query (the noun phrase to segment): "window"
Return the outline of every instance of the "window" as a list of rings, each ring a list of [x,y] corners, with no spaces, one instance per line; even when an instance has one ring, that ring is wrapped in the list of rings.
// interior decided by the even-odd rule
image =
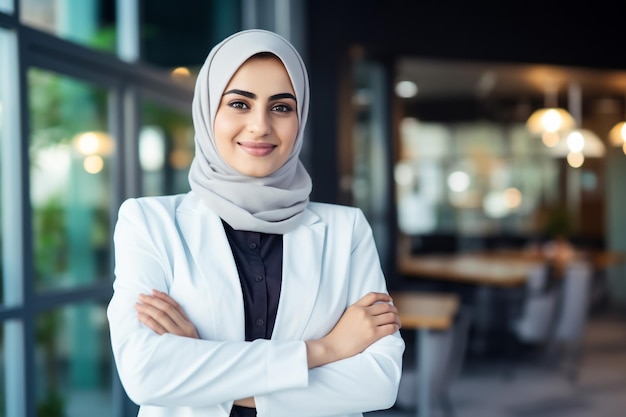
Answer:
[[[3,220],[3,201],[4,197],[3,190],[4,162],[3,149],[6,138],[4,116],[4,106],[7,102],[6,83],[0,82],[0,162],[0,191],[0,296],[0,302],[4,302],[4,293],[3,289],[4,273],[3,261],[4,256],[3,243],[4,245]],[[4,31],[0,31],[0,80],[6,79],[5,73],[9,70],[6,63],[9,62],[8,53],[6,46],[6,35]]]
[[[93,303],[81,303],[40,313],[36,318],[35,328],[36,334],[35,361],[37,416],[96,417],[108,417],[113,415],[112,386],[112,356],[110,346],[105,306]]]
[[[191,112],[183,113],[146,99],[142,106],[142,120],[143,124],[139,136],[139,159],[142,175],[143,195],[156,195],[181,193],[189,191],[188,172],[194,153],[194,133],[191,120]]]
[[[11,13],[13,10],[13,0],[0,0],[0,12],[2,12]]]
[[[552,189],[556,187],[556,164],[543,149],[541,143],[530,136],[523,125],[507,125],[483,121],[454,123],[421,122],[413,118],[405,118],[402,122],[400,132],[400,158],[394,169],[398,210],[398,224],[402,233],[409,235],[443,233],[457,233],[467,235],[479,235],[491,233],[503,233],[516,234],[538,232],[535,215],[542,202],[550,201]]]
[[[63,39],[96,49],[114,52],[116,47],[116,0],[67,0],[61,1],[39,0],[20,0],[20,16],[23,23],[37,29],[57,36]]]
[[[28,73],[30,113],[32,123],[29,152],[35,286],[39,290],[64,287],[75,287],[99,281],[107,281],[111,278],[110,261],[110,222],[111,176],[109,160],[114,150],[114,142],[107,130],[107,91],[77,80],[33,67]]]

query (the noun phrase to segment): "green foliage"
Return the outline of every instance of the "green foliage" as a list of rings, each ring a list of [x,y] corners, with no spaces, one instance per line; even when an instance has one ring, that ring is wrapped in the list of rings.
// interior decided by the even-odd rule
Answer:
[[[37,404],[37,417],[64,417],[65,400],[62,395],[54,391],[50,391],[44,399]]]
[[[89,43],[89,45],[97,49],[113,52],[116,50],[117,31],[114,26],[110,26],[106,27],[103,27],[94,35]]]
[[[66,234],[65,215],[65,210],[59,199],[50,199],[46,205],[33,211],[33,222],[34,236],[38,236],[34,241],[34,250],[36,280],[40,285],[48,276],[63,272],[67,269],[68,255],[68,246]]]

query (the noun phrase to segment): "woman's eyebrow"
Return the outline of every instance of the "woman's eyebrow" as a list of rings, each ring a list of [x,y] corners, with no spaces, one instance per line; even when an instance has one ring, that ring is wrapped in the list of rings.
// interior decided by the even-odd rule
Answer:
[[[255,100],[257,99],[257,95],[251,92],[243,90],[236,89],[232,89],[223,93],[223,96],[230,94],[236,94],[244,96],[249,98]],[[270,96],[269,99],[271,101],[283,99],[292,99],[297,102],[296,98],[293,94],[289,93],[281,93]]]
[[[293,94],[289,93],[278,93],[280,94],[276,94],[269,97],[270,101],[283,99],[287,98],[288,99],[292,99],[297,102],[296,98]]]
[[[258,97],[254,93],[242,90],[236,89],[232,89],[223,93],[223,97],[224,96],[228,94],[235,94],[242,95],[251,99],[255,99]]]

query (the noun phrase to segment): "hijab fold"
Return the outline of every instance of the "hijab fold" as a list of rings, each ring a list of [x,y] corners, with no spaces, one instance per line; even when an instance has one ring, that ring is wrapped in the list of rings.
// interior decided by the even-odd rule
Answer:
[[[301,216],[308,203],[312,185],[310,177],[299,158],[309,107],[309,85],[307,71],[299,54],[289,42],[275,33],[258,29],[252,29],[236,33],[225,39],[211,50],[198,75],[192,105],[192,114],[195,133],[195,155],[190,168],[189,180],[192,191],[201,197],[204,203],[214,211],[234,229],[277,234],[284,234],[299,226]],[[265,177],[253,177],[242,174],[227,164],[219,155],[213,129],[215,117],[224,90],[239,67],[250,57],[260,52],[269,52],[277,56],[283,63],[289,75],[296,95],[299,126],[293,149],[285,164],[275,172]]]

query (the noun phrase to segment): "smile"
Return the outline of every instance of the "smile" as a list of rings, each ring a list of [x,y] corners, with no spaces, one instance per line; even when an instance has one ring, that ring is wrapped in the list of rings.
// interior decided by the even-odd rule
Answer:
[[[238,142],[238,144],[243,151],[251,155],[256,156],[266,156],[270,154],[277,146],[269,143],[255,142]]]

